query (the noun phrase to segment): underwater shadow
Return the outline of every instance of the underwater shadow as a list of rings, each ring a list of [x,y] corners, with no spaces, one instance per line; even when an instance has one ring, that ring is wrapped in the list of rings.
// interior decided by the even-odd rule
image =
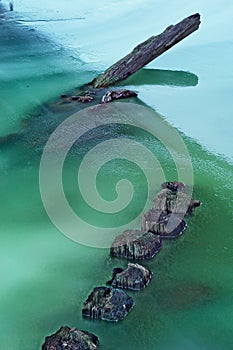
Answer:
[[[159,69],[151,69],[143,68],[122,82],[117,84],[117,86],[123,86],[130,85],[134,86],[149,85],[175,86],[189,87],[198,85],[198,76],[193,73],[182,71],[165,70]]]

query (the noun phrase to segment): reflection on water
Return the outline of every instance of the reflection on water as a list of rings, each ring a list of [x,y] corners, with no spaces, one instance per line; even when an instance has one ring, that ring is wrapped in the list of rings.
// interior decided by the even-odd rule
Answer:
[[[35,22],[59,22],[68,21],[81,20],[86,18],[82,17],[75,17],[73,18],[63,18],[51,19],[53,18],[45,19],[34,19],[36,20],[28,19],[29,20],[22,19],[18,20],[18,22],[25,23],[30,23],[28,24]]]
[[[163,249],[155,259],[145,263],[154,273],[152,281],[146,290],[139,293],[131,293],[137,305],[124,321],[118,324],[85,321],[81,316],[81,305],[94,286],[103,285],[111,277],[113,266],[125,267],[126,262],[109,258],[107,250],[90,248],[76,244],[60,234],[48,219],[40,198],[38,175],[40,156],[49,134],[75,107],[57,105],[57,99],[52,103],[44,104],[49,100],[74,87],[93,79],[94,72],[88,72],[79,60],[75,62],[48,42],[28,29],[4,23],[0,25],[3,34],[0,38],[1,52],[1,134],[4,138],[0,146],[1,192],[1,243],[0,250],[1,260],[0,317],[1,327],[0,332],[1,348],[11,350],[39,350],[44,338],[64,324],[88,330],[97,334],[104,349],[195,349],[215,350],[230,349],[232,345],[232,324],[233,320],[232,303],[232,256],[233,250],[232,231],[233,177],[232,166],[223,159],[207,152],[194,140],[182,135],[192,158],[195,178],[194,197],[200,199],[203,204],[187,222],[188,227],[184,235],[178,240],[165,243]],[[183,85],[198,88],[195,75],[183,72],[141,70],[134,78],[134,85],[169,83],[176,86],[181,79]],[[161,163],[168,179],[173,179],[176,175],[175,168],[165,149],[157,141],[135,129],[113,130],[114,136],[138,139],[154,152]],[[114,193],[112,186],[122,175],[129,176],[140,187],[140,174],[135,166],[121,162],[111,171],[111,163],[104,168],[98,182],[103,195],[111,197]],[[80,201],[76,188],[78,153],[72,152],[65,168],[64,179],[66,193],[73,206],[78,208]],[[181,98],[187,89],[171,90]],[[228,105],[224,105],[222,113],[229,113]],[[139,195],[135,203],[135,209],[141,200]],[[212,99],[218,98],[217,92],[213,91]],[[78,150],[84,153],[87,144]],[[17,132],[14,136],[5,136]],[[229,93],[223,89],[224,94]]]
[[[192,86],[196,86],[198,83],[198,78],[195,74],[188,72],[157,69],[142,69],[137,72],[123,82],[122,82],[117,85],[121,86],[130,85],[134,86],[147,85],[155,85],[176,86],[181,86],[185,87]]]

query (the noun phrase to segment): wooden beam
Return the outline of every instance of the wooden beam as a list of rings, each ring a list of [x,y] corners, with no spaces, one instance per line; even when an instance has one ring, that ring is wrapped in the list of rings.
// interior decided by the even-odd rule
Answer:
[[[174,25],[171,25],[165,29],[162,33],[156,36],[153,36],[148,39],[135,47],[132,52],[131,52],[107,69],[104,73],[100,75],[96,78],[90,83],[94,88],[107,87],[117,82],[125,79],[146,65],[186,37],[198,29],[200,24],[200,14],[197,13],[185,18],[180,22]]]

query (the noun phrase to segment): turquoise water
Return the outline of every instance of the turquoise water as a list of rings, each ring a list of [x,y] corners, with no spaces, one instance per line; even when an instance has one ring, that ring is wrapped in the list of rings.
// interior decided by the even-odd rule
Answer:
[[[155,272],[151,284],[141,293],[129,293],[134,297],[136,306],[124,321],[117,324],[82,319],[80,310],[83,302],[93,287],[104,284],[110,278],[113,266],[125,266],[126,262],[108,258],[108,249],[99,249],[80,245],[68,239],[51,223],[43,206],[39,188],[39,165],[43,147],[50,134],[58,124],[75,111],[74,107],[57,105],[57,96],[92,79],[102,67],[97,58],[95,63],[84,63],[85,47],[75,52],[46,36],[43,31],[32,30],[30,23],[15,22],[12,14],[1,14],[0,23],[2,34],[0,38],[1,114],[0,164],[1,170],[1,286],[0,290],[1,324],[0,336],[2,349],[39,350],[45,336],[55,331],[63,324],[89,330],[99,336],[102,349],[212,349],[230,349],[232,345],[232,291],[233,287],[232,270],[233,243],[232,236],[232,210],[233,202],[231,108],[232,77],[229,62],[232,51],[230,37],[223,41],[204,43],[187,47],[183,44],[150,65],[151,72],[143,71],[126,83],[139,92],[140,104],[145,103],[157,111],[156,118],[165,119],[178,128],[191,156],[194,173],[194,197],[201,200],[203,204],[187,222],[189,227],[179,240],[165,243],[163,249],[154,260],[144,263]],[[124,220],[130,215],[137,216],[147,195],[144,191],[145,179],[139,168],[129,162],[117,161],[105,165],[97,181],[101,194],[109,201],[115,197],[115,184],[122,176],[129,179],[135,186],[135,196],[130,208],[115,220]],[[81,203],[76,183],[76,169],[84,154],[96,142],[91,138],[71,151],[64,168],[64,189],[73,209],[91,217],[94,223],[107,225],[109,218],[86,212],[86,207]],[[135,128],[122,128],[99,131],[97,141],[110,137],[137,139],[156,155],[168,179],[176,177],[175,167],[165,148],[150,135]],[[86,7],[84,12],[77,15],[87,17],[82,23],[84,28],[91,10]],[[106,61],[111,60],[112,53],[105,53]],[[148,195],[152,197],[159,187],[152,190]]]

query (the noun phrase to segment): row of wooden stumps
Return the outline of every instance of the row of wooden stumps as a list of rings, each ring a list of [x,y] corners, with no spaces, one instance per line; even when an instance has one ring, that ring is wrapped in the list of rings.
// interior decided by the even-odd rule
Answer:
[[[116,267],[113,271],[112,279],[107,282],[107,286],[101,286],[94,288],[83,304],[82,315],[94,319],[100,319],[108,321],[118,321],[123,320],[135,304],[133,298],[123,290],[129,290],[138,291],[143,289],[150,283],[153,273],[147,268],[135,261],[151,259],[155,257],[162,248],[162,241],[165,239],[171,239],[179,237],[182,234],[186,227],[183,217],[192,213],[195,207],[200,206],[200,201],[192,199],[186,192],[185,185],[179,182],[167,182],[162,184],[162,190],[158,193],[153,202],[153,208],[146,213],[142,215],[141,230],[127,230],[116,237],[110,248],[110,256],[134,261],[129,263],[126,269]],[[72,329],[66,326],[61,328],[58,332],[46,338],[45,342],[42,347],[43,350],[52,350],[79,349],[90,350],[98,348],[98,338],[94,335],[85,331],[81,331],[75,328]],[[66,343],[68,347],[58,345]],[[76,345],[81,343],[82,347]]]
[[[151,259],[162,249],[162,240],[174,238],[180,236],[186,227],[183,216],[192,212],[195,207],[200,205],[200,201],[194,201],[186,194],[184,184],[177,182],[169,182],[162,185],[163,189],[156,197],[153,204],[153,208],[142,216],[141,230],[128,230],[116,237],[110,249],[110,256],[131,260],[126,269],[114,268],[111,281],[107,282],[108,286],[101,286],[94,289],[83,304],[82,315],[94,319],[100,319],[110,321],[118,321],[123,319],[134,306],[134,299],[123,290],[127,289],[136,291],[144,288],[151,282],[152,272],[137,262],[138,260]],[[133,49],[133,51],[117,62],[90,83],[89,87],[93,89],[105,88],[117,82],[125,79],[199,28],[201,16],[197,13],[186,18],[176,24],[168,27],[159,35],[151,37]],[[99,338],[90,332],[64,326],[55,333],[45,339],[42,350],[98,350]],[[115,99],[135,96],[135,93],[129,90],[119,90],[107,91],[102,98],[101,103],[110,102]],[[85,103],[95,100],[92,89],[82,96],[62,96],[65,102],[70,102],[74,100]]]

